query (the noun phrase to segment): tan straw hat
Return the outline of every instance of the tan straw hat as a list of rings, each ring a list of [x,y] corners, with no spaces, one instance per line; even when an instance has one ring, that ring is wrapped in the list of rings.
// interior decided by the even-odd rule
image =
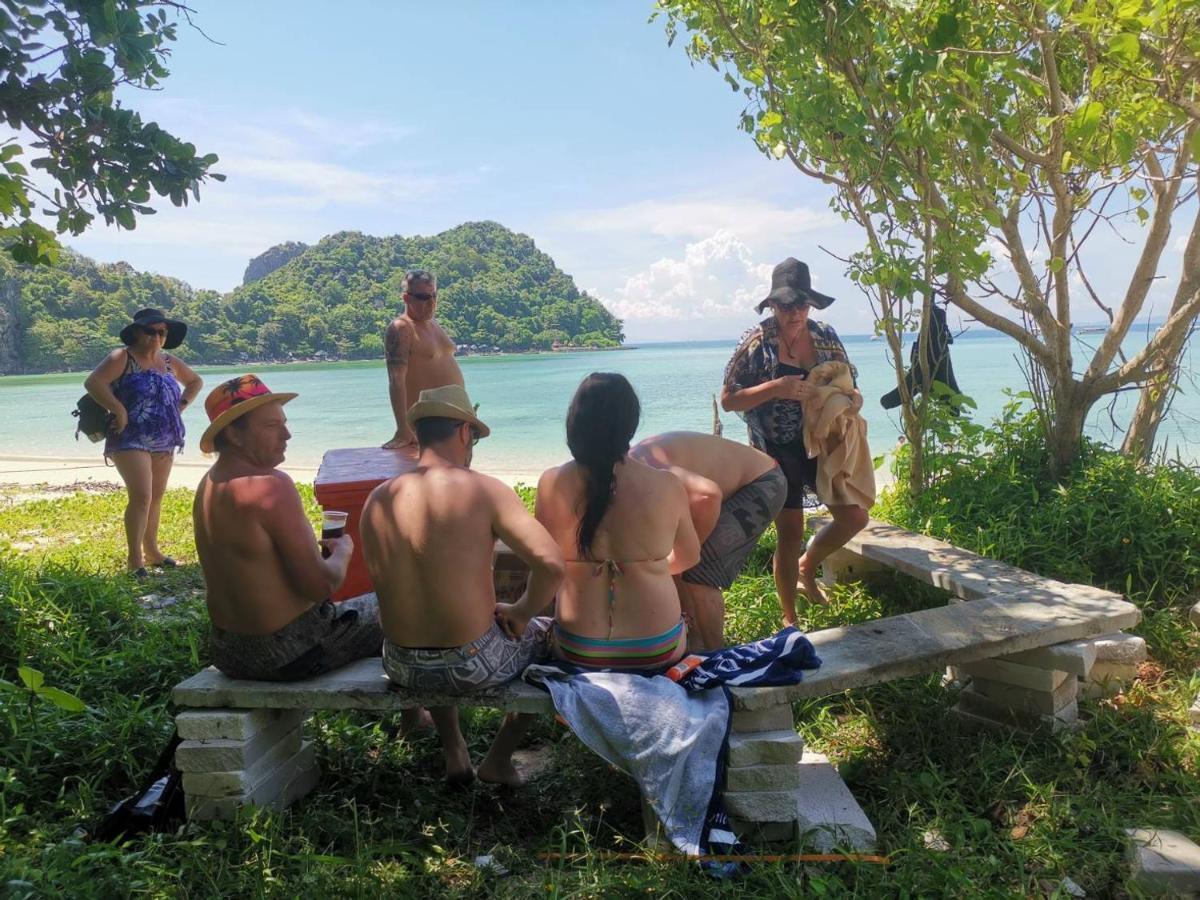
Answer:
[[[468,422],[477,428],[481,438],[490,435],[490,429],[475,414],[475,407],[471,402],[463,386],[451,384],[421,391],[418,401],[407,411],[407,420],[410,425],[423,418],[442,417]]]
[[[200,439],[200,450],[205,453],[212,453],[214,449],[214,438],[224,428],[241,416],[267,403],[276,402],[283,404],[298,396],[295,392],[273,393],[256,375],[248,374],[226,381],[212,390],[204,402],[210,424]]]

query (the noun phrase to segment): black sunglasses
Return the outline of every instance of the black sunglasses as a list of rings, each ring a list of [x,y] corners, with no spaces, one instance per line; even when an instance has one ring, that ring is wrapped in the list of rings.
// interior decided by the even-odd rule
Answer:
[[[158,329],[157,328],[143,327],[143,333],[150,336],[166,337],[169,331],[165,328]]]
[[[476,426],[467,423],[470,429],[471,439],[471,445],[473,446],[478,443],[482,436],[480,432]]]
[[[424,302],[432,300],[435,296],[435,293],[431,292],[425,293],[409,292],[407,296],[412,299]]]
[[[783,303],[777,302],[772,304],[773,307],[782,311],[788,311],[804,309],[809,307],[808,303],[804,301],[799,301],[792,303]]]

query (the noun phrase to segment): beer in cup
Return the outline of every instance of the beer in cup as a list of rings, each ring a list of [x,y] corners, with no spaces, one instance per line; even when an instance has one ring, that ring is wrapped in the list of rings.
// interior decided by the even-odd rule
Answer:
[[[323,512],[321,537],[328,540],[344,536],[348,513],[343,511],[329,510]],[[322,549],[322,555],[327,558],[330,554],[328,550]]]

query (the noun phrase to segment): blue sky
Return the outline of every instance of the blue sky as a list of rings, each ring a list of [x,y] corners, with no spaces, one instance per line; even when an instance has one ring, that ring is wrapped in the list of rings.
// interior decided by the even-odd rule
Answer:
[[[732,338],[755,320],[751,307],[766,292],[773,264],[791,254],[810,263],[817,287],[839,301],[820,316],[848,334],[872,330],[867,300],[842,274],[843,265],[819,248],[843,254],[861,243],[858,231],[828,210],[828,190],[784,163],[765,158],[736,124],[745,102],[709,67],[692,68],[679,45],[668,49],[662,22],[648,23],[650,0],[478,2],[198,2],[196,21],[219,45],[181,24],[164,91],[126,95],[126,101],[205,152],[218,152],[227,181],[206,186],[200,203],[179,211],[164,203],[132,233],[98,226],[68,243],[88,255],[182,278],[195,286],[227,290],[238,284],[248,259],[282,240],[312,241],[348,228],[376,235],[435,233],[468,220],[491,219],[528,234],[578,283],[624,319],[631,340]]]

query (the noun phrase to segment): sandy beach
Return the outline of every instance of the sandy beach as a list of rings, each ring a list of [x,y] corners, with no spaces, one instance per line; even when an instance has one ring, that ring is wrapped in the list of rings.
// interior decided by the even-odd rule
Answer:
[[[105,465],[102,458],[0,455],[0,498],[9,503],[66,493],[73,491],[103,491],[124,487],[115,468]],[[171,471],[169,487],[194,489],[213,461],[204,458],[196,460],[176,459]],[[317,467],[292,465],[285,461],[281,467],[298,483],[312,484],[317,474]],[[509,485],[520,483],[535,485],[541,473],[488,473]]]

